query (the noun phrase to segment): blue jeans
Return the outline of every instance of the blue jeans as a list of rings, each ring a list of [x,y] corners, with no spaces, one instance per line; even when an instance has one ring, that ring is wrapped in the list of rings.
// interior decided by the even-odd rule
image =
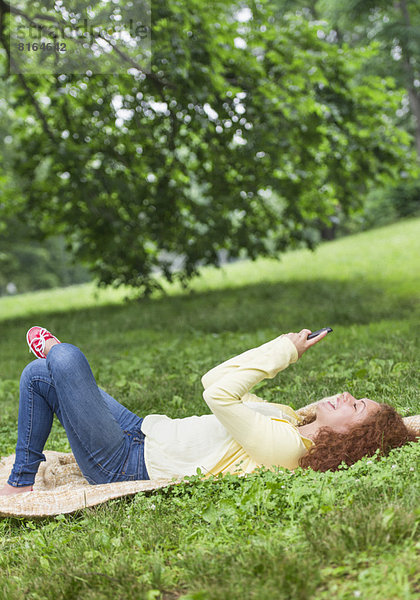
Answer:
[[[37,359],[26,366],[22,373],[20,383],[20,398],[18,422],[18,437],[15,462],[8,483],[15,487],[33,485],[40,462],[46,460],[43,450],[52,426],[54,412],[64,427],[73,453],[84,476],[91,485],[120,481],[149,479],[144,459],[144,435],[140,430],[143,419],[131,412],[98,387],[86,358],[78,348],[70,344],[63,343],[53,346],[45,359]]]

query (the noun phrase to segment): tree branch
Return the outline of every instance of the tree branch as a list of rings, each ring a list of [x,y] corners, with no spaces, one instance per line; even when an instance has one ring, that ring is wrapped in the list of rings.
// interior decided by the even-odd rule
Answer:
[[[174,84],[171,83],[158,77],[153,73],[144,71],[130,56],[125,53],[112,42],[101,35],[97,34],[97,38],[101,39],[110,45],[113,49],[123,60],[129,64],[134,68],[143,73],[151,80],[156,84],[157,84],[160,89],[164,86],[175,88]]]
[[[40,121],[43,129],[45,133],[51,141],[55,143],[55,138],[49,126],[45,116],[35,97],[29,87],[22,73],[16,73],[31,102]],[[4,15],[8,13],[10,14],[9,7],[1,0],[0,1],[0,41],[4,48],[8,57],[9,65],[17,67],[11,55],[9,46],[4,36]],[[16,72],[19,69],[15,68]]]
[[[22,84],[22,85],[30,99],[34,107],[40,121],[41,121],[42,127],[45,133],[52,142],[56,144],[56,139],[49,126],[45,116],[40,107],[35,97],[29,87],[22,73],[18,73],[18,77]]]

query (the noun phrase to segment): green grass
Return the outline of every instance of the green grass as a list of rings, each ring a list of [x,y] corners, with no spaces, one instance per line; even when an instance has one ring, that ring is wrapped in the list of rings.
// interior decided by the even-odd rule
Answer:
[[[209,412],[201,396],[200,376],[217,362],[287,331],[332,325],[334,333],[278,377],[258,386],[259,395],[297,407],[342,389],[394,405],[404,414],[420,413],[419,380],[420,287],[419,283],[420,219],[414,219],[321,245],[315,252],[297,251],[285,255],[281,261],[263,260],[230,264],[221,271],[205,268],[189,294],[175,286],[167,288],[167,296],[123,302],[128,290],[100,290],[97,296],[89,285],[0,299],[2,343],[0,350],[0,456],[12,453],[15,445],[19,374],[30,359],[23,336],[30,325],[39,324],[53,329],[61,339],[78,344],[88,356],[99,384],[141,416],[158,411],[176,417]],[[420,594],[418,521],[419,473],[419,444],[411,444],[378,462],[365,459],[349,469],[324,474],[298,470],[294,475],[261,471],[240,480],[232,476],[205,482],[196,477],[176,488],[119,500],[75,515],[35,521],[4,519],[0,521],[0,596],[9,599],[171,599],[195,600],[256,599],[325,599],[414,600]],[[47,449],[69,450],[64,431],[55,423]]]

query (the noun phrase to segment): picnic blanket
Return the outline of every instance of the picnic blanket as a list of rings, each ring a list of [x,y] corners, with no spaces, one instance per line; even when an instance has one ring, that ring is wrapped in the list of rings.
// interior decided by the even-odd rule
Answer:
[[[31,517],[44,517],[75,512],[81,509],[94,506],[119,497],[133,495],[139,492],[153,490],[172,485],[178,482],[171,479],[129,481],[97,485],[90,485],[83,476],[72,453],[45,451],[46,461],[40,465],[32,491],[10,496],[0,496],[0,516]],[[0,460],[0,487],[6,483],[13,465],[15,457],[13,455]]]

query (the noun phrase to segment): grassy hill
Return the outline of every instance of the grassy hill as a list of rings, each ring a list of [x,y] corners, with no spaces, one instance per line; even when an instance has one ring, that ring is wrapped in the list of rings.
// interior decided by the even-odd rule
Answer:
[[[61,340],[78,344],[89,358],[99,385],[140,415],[163,412],[174,418],[209,412],[201,396],[200,375],[220,361],[287,331],[332,326],[335,332],[288,370],[258,386],[258,395],[296,407],[342,390],[395,405],[402,414],[420,413],[419,374],[420,268],[420,219],[414,219],[321,245],[315,252],[295,251],[278,260],[233,263],[220,270],[205,268],[188,294],[175,286],[167,286],[167,296],[124,302],[128,290],[98,290],[87,285],[0,299],[1,346],[0,351],[0,456],[13,453],[16,440],[19,373],[30,360],[24,337],[28,327],[37,323],[52,329]],[[120,598],[205,600],[209,599],[338,598],[417,599],[419,591],[417,525],[419,444],[412,444],[377,463],[366,460],[337,473],[257,473],[239,482],[232,476],[216,483],[196,481],[173,490],[116,501],[74,516],[33,523],[6,519],[0,521],[0,591],[5,598]],[[46,449],[69,450],[64,432],[56,423]]]

